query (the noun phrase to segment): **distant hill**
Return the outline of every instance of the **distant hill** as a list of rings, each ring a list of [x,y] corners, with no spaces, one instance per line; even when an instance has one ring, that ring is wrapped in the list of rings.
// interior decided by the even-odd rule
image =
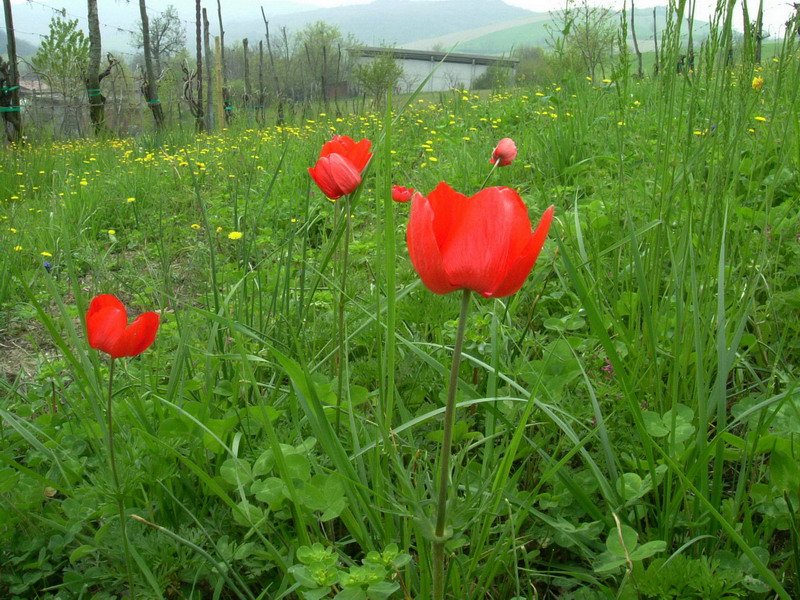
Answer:
[[[16,49],[18,56],[27,58],[35,54],[37,50],[37,46],[22,39],[16,39]],[[7,55],[7,38],[5,30],[0,30],[0,52],[5,58]]]
[[[435,45],[450,48],[459,37],[460,41],[457,47],[457,52],[494,55],[508,54],[514,47],[525,46],[547,47],[552,38],[551,32],[559,32],[550,13],[528,13],[529,17],[522,21],[506,22],[487,31],[476,30],[460,32],[457,36],[447,35],[413,42],[407,47],[419,49],[429,49]],[[653,9],[636,9],[634,18],[639,46],[642,52],[654,50],[653,35]],[[665,7],[657,7],[655,14],[656,32],[660,39],[666,27],[667,13]],[[695,41],[707,38],[710,24],[695,20],[693,33]],[[632,45],[632,35],[630,21],[630,14],[628,14],[628,42]],[[684,31],[684,39],[688,38],[688,34]],[[615,18],[620,18],[618,12]]]
[[[445,0],[428,2],[407,0],[376,0],[368,4],[311,10],[300,13],[269,16],[271,33],[285,27],[291,31],[298,31],[310,23],[321,21],[338,27],[346,34],[351,34],[366,45],[392,44],[403,47],[417,40],[437,37],[518,19],[528,18],[536,14],[524,9],[508,5],[500,0]],[[264,35],[264,27],[260,19],[243,21],[225,21],[226,36],[235,31],[237,37],[259,38]]]

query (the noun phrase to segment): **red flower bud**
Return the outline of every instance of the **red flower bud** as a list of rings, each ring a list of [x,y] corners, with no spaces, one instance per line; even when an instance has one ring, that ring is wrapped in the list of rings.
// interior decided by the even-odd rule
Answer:
[[[510,165],[517,155],[517,148],[514,142],[511,138],[503,138],[498,143],[493,152],[490,162],[492,165],[499,160],[499,166],[506,166]]]
[[[361,174],[372,155],[369,151],[372,143],[365,138],[357,143],[347,136],[336,136],[324,145],[320,152],[320,157],[314,167],[308,169],[309,173],[323,193],[332,200],[356,191],[362,180]]]
[[[411,199],[415,192],[414,188],[408,188],[397,185],[392,186],[392,198],[395,202],[399,202],[403,203],[407,202]]]

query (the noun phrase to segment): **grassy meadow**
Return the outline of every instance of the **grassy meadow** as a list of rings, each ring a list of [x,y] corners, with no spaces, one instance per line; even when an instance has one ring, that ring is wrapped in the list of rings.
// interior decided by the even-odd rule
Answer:
[[[408,258],[405,235],[410,205],[391,201],[393,183],[428,193],[442,180],[469,197],[484,186],[497,140],[511,136],[520,150],[512,165],[494,170],[485,185],[511,186],[523,197],[534,223],[551,203],[557,215],[537,263],[519,293],[500,299],[472,298],[458,380],[446,534],[445,597],[456,599],[668,599],[797,598],[800,594],[800,319],[800,63],[791,40],[760,66],[699,56],[696,72],[635,79],[627,66],[605,81],[566,77],[549,85],[479,96],[467,91],[394,99],[392,110],[349,114],[319,113],[278,126],[261,127],[241,116],[211,135],[169,131],[132,138],[43,141],[0,151],[0,597],[11,599],[431,599],[431,545],[444,407],[459,312],[459,294],[435,295],[422,285]],[[108,356],[87,344],[84,316],[92,297],[114,293],[133,315],[156,310],[162,319],[154,345],[137,357],[118,359],[110,391]],[[357,193],[333,203],[324,197],[308,175],[324,142],[339,134],[372,141],[374,154]]]

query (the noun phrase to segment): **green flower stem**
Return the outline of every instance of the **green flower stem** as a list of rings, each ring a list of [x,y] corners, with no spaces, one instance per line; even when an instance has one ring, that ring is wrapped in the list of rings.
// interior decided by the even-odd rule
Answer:
[[[444,431],[440,459],[440,472],[438,481],[439,489],[436,520],[434,534],[433,549],[433,600],[444,600],[444,545],[446,540],[444,536],[447,516],[447,501],[449,486],[449,465],[451,453],[452,438],[455,416],[455,403],[459,369],[463,345],[466,322],[470,303],[470,290],[465,289],[463,293],[450,373],[444,421]]]
[[[112,414],[113,384],[115,359],[111,358],[109,370],[109,376],[107,410],[107,436],[109,451],[110,464],[115,488],[115,492],[118,508],[121,532],[126,565],[126,570],[130,588],[130,599],[135,600],[136,596],[135,589],[135,584],[131,562],[131,555],[128,542],[126,527],[126,520],[124,500],[117,470],[114,445],[113,432],[113,418]]]
[[[499,164],[499,159],[492,164],[492,167],[490,171],[487,175],[485,179],[480,187],[480,190],[483,190],[485,188],[491,177],[497,168]]]
[[[345,332],[345,305],[347,297],[346,291],[347,275],[349,255],[349,243],[351,234],[350,203],[350,195],[345,196],[344,208],[345,228],[343,253],[341,265],[341,278],[339,294],[337,335],[338,339],[337,358],[337,393],[335,427],[338,434],[341,420],[341,403],[344,390],[344,375],[346,355],[345,350],[346,337]]]

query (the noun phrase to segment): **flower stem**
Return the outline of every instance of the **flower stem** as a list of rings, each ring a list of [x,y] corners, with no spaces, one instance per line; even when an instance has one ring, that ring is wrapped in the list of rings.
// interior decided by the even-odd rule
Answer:
[[[345,196],[344,211],[345,224],[344,245],[341,266],[341,277],[338,307],[338,318],[337,335],[338,339],[337,358],[338,371],[337,376],[337,393],[335,427],[337,433],[339,432],[341,417],[341,403],[344,390],[344,373],[346,356],[345,349],[346,340],[345,329],[345,305],[347,297],[346,290],[349,255],[349,246],[351,231],[350,206],[350,195]]]
[[[445,531],[447,512],[447,500],[449,485],[449,468],[455,412],[455,403],[458,380],[458,376],[466,323],[470,302],[470,290],[464,290],[462,298],[448,387],[444,421],[444,431],[440,459],[440,470],[438,482],[439,488],[433,546],[433,569],[432,573],[433,583],[433,600],[444,600],[444,546],[446,539],[444,535]]]
[[[115,492],[118,508],[121,532],[126,565],[126,570],[130,588],[130,599],[135,600],[136,596],[135,589],[135,584],[131,562],[131,556],[128,541],[126,527],[126,520],[124,500],[117,471],[113,435],[113,419],[112,414],[113,384],[115,359],[111,358],[109,370],[109,376],[107,410],[107,436],[109,451],[110,464],[114,482]]]
[[[497,168],[499,163],[499,159],[492,164],[492,167],[490,171],[487,175],[485,179],[480,187],[480,190],[483,190],[485,188],[491,177]]]

